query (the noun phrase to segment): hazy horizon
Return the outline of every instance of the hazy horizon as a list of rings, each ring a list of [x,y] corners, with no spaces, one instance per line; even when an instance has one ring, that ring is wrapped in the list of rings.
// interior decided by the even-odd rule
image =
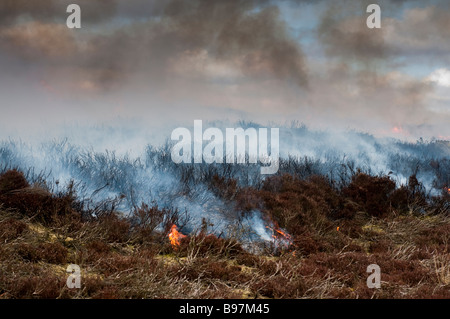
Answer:
[[[192,124],[194,119],[236,121],[242,120],[265,124],[298,121],[315,130],[355,130],[375,135],[413,141],[421,137],[428,139],[450,139],[450,26],[450,7],[446,1],[377,1],[381,8],[382,29],[368,29],[366,8],[370,1],[272,1],[268,0],[234,1],[113,1],[74,1],[81,6],[82,29],[69,29],[66,25],[68,1],[39,0],[31,3],[24,1],[4,2],[0,3],[0,92],[2,96],[2,114],[0,118],[0,133],[5,137],[22,138],[39,134],[49,138],[74,134],[88,127],[116,125],[158,134],[158,130],[171,126]]]

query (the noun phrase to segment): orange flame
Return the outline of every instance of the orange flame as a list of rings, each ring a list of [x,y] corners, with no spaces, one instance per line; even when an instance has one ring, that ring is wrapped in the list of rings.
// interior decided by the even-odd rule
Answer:
[[[175,225],[172,225],[170,232],[168,236],[172,246],[176,251],[180,245],[180,239],[185,237],[187,237],[177,230],[178,227],[174,224]]]
[[[266,226],[266,228],[271,230],[272,232],[272,237],[277,244],[282,243],[283,243],[287,246],[291,245],[292,243],[292,239],[291,235],[290,235],[279,228],[278,227],[274,228],[270,227],[271,226]]]
[[[400,126],[394,126],[391,130],[392,132],[398,134],[403,132],[403,128]]]
[[[337,228],[337,231],[341,230],[340,229],[339,225]]]

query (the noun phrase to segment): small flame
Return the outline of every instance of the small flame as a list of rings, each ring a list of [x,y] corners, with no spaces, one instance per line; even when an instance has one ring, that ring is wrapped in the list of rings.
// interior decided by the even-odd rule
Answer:
[[[272,237],[277,245],[282,244],[283,244],[287,247],[288,247],[293,243],[291,235],[280,229],[279,227],[275,226],[275,228],[269,227],[271,226],[266,226],[266,228],[271,230],[272,232]]]
[[[444,191],[445,189],[450,195],[450,187],[444,187]]]
[[[338,227],[337,225],[337,231],[341,230],[340,229],[339,225]]]
[[[391,130],[392,132],[398,134],[403,133],[403,128],[400,126],[394,126]]]
[[[174,224],[175,225],[172,225],[170,232],[168,236],[172,246],[176,251],[180,245],[180,239],[185,237],[187,237],[177,230],[178,227]]]

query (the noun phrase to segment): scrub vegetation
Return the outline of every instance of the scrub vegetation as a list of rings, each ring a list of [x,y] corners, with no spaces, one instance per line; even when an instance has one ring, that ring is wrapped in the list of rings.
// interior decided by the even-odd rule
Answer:
[[[79,198],[76,185],[70,182],[65,188],[50,185],[43,180],[28,180],[26,172],[6,168],[0,176],[0,298],[450,298],[450,254],[449,250],[450,228],[450,190],[446,188],[436,196],[428,195],[414,174],[405,185],[398,186],[387,176],[373,176],[356,170],[347,183],[338,183],[325,176],[281,173],[264,179],[259,185],[242,185],[234,178],[216,174],[204,178],[212,192],[225,203],[237,220],[258,211],[265,222],[274,228],[272,241],[259,240],[246,233],[253,230],[235,227],[235,236],[217,234],[210,231],[215,226],[205,217],[196,230],[187,231],[186,225],[189,218],[189,208],[184,211],[168,207],[159,207],[156,202],[137,205],[126,215],[122,214],[111,201],[93,203]],[[78,264],[81,268],[81,289],[69,289],[66,285],[68,264]],[[378,264],[381,269],[381,289],[369,289],[366,284],[368,264]],[[179,236],[172,242],[174,225],[178,226]],[[243,238],[254,238],[244,242]]]

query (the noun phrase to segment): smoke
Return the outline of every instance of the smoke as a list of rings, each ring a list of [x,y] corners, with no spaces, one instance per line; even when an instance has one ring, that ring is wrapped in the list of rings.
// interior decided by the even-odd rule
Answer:
[[[4,49],[27,61],[32,61],[36,59],[44,60],[48,63],[56,64],[59,60],[72,57],[76,52],[77,48],[72,34],[65,26],[61,25],[46,24],[38,22],[31,22],[24,25],[15,25],[0,32],[0,39]]]
[[[229,207],[219,199],[204,185],[199,185],[192,191],[186,191],[178,176],[154,166],[151,162],[151,153],[133,157],[126,154],[118,155],[115,151],[97,152],[88,148],[71,144],[65,140],[61,141],[51,141],[32,146],[24,142],[5,141],[0,144],[0,165],[3,170],[10,168],[17,168],[27,173],[31,181],[42,182],[43,179],[53,191],[57,192],[73,181],[76,186],[77,194],[79,199],[94,206],[103,203],[117,201],[118,205],[116,209],[126,214],[142,203],[150,204],[155,203],[160,207],[177,209],[182,217],[185,211],[188,217],[185,229],[189,231],[198,230],[203,218],[214,224],[213,232],[217,234],[223,233],[228,225],[234,222],[226,211]]]
[[[5,26],[16,24],[21,19],[37,21],[42,23],[47,22],[65,22],[65,15],[67,6],[74,2],[70,0],[35,0],[31,1],[27,0],[5,0],[0,3],[0,25]],[[87,23],[95,23],[110,19],[116,11],[116,1],[104,0],[78,0],[75,2],[83,8],[83,21]]]
[[[62,61],[71,68],[69,72],[77,76],[86,78],[95,86],[103,90],[111,88],[111,83],[121,82],[123,78],[140,71],[150,72],[152,80],[159,81],[170,76],[170,64],[187,54],[192,55],[202,54],[206,50],[208,57],[213,61],[224,61],[250,77],[264,76],[292,80],[300,87],[305,87],[307,83],[306,67],[303,54],[299,46],[289,36],[276,6],[268,5],[268,1],[213,1],[199,0],[186,2],[177,0],[148,3],[150,14],[142,20],[131,20],[115,10],[116,5],[114,1],[81,1],[83,22],[93,23],[112,18],[118,27],[111,26],[105,33],[102,26],[92,27],[88,26],[86,33],[75,34],[66,28],[57,17],[64,17],[64,2],[33,2],[33,6],[28,6],[22,1],[4,3],[2,22],[7,26],[1,31],[0,46],[35,64],[43,64],[51,68],[55,58],[66,58]],[[22,23],[18,23],[20,17],[29,16],[32,20]],[[120,9],[126,13],[128,6],[136,5],[131,2]],[[118,20],[126,21],[119,25]]]
[[[359,3],[354,7],[350,8],[341,4],[339,5],[330,5],[324,13],[320,24],[317,31],[319,40],[324,44],[326,54],[332,57],[342,59],[345,61],[365,64],[372,63],[376,60],[384,59],[388,57],[392,54],[389,47],[384,40],[385,29],[369,29],[366,24],[364,4]],[[355,10],[356,6],[359,10]]]
[[[11,140],[0,142],[0,172],[14,167],[26,172],[31,182],[45,182],[55,193],[61,190],[72,181],[75,182],[78,198],[94,205],[104,202],[119,201],[118,210],[127,213],[137,206],[155,203],[161,208],[177,209],[182,215],[186,212],[189,219],[183,231],[192,232],[198,230],[204,219],[213,226],[208,230],[217,235],[231,236],[240,229],[246,230],[244,241],[273,241],[272,235],[266,226],[273,226],[256,211],[244,215],[235,209],[235,202],[221,198],[210,182],[213,175],[237,180],[240,186],[259,186],[265,178],[260,175],[259,164],[212,165],[206,164],[174,164],[170,158],[170,148],[159,136],[159,142],[142,149],[147,144],[140,139],[141,131],[117,130],[115,126],[99,128],[82,127],[78,136],[74,135],[69,139],[35,141],[31,143]],[[450,145],[448,141],[408,143],[390,139],[380,139],[368,134],[353,132],[324,132],[310,130],[303,126],[280,127],[280,174],[288,173],[305,179],[314,175],[325,176],[339,185],[348,183],[357,170],[373,175],[389,175],[398,185],[404,185],[412,174],[416,174],[427,190],[428,194],[437,195],[450,184]],[[223,122],[205,124],[205,126],[226,127],[259,127],[254,123],[231,124]],[[117,144],[120,136],[136,152],[132,153],[121,143]],[[94,140],[95,147],[89,144]],[[90,136],[87,142],[85,136]]]
[[[63,130],[75,123],[88,124],[109,122],[114,119],[144,119],[144,126],[152,127],[184,120],[246,119],[261,122],[296,119],[318,129],[334,128],[365,130],[377,135],[388,135],[408,138],[450,136],[447,124],[450,120],[449,108],[445,103],[449,90],[427,80],[430,74],[447,66],[449,62],[448,31],[448,5],[443,0],[424,4],[420,1],[380,1],[382,12],[382,29],[366,28],[366,7],[371,1],[300,1],[240,0],[224,1],[194,0],[146,1],[142,0],[118,1],[82,0],[77,2],[82,7],[82,30],[70,30],[65,27],[67,1],[19,1],[1,1],[0,8],[0,53],[2,109],[2,134],[11,135],[13,130],[19,131],[19,137],[34,126],[60,126]],[[286,12],[295,11],[299,18],[287,17]]]
[[[436,131],[435,136],[446,136],[448,131],[444,123],[450,120],[450,113],[442,108],[437,112],[431,107],[435,102],[433,96],[436,88],[423,78],[404,72],[409,69],[415,73],[425,61],[425,55],[427,60],[433,59],[438,66],[440,62],[446,65],[448,58],[448,48],[439,44],[447,32],[445,27],[449,20],[444,18],[448,15],[447,6],[443,1],[435,1],[424,8],[403,7],[404,1],[384,1],[379,3],[382,9],[382,29],[369,29],[366,25],[366,8],[370,1],[365,1],[350,5],[350,1],[338,1],[328,6],[324,12],[317,29],[317,36],[324,49],[327,59],[321,69],[321,76],[311,79],[311,87],[318,89],[311,92],[311,103],[317,116],[329,118],[340,118],[352,127],[358,127],[357,122],[363,120],[365,129],[371,132],[398,132],[398,127],[402,127],[402,132],[409,137],[429,136],[431,125]]]
[[[82,28],[78,30],[65,28],[67,0],[5,0],[0,2],[0,92],[1,96],[0,133],[3,138],[29,140],[30,144],[5,142],[0,149],[1,165],[44,171],[50,180],[59,180],[62,184],[74,179],[87,186],[81,188],[87,197],[95,193],[98,200],[125,195],[137,204],[154,200],[162,207],[173,205],[181,211],[187,208],[192,218],[191,229],[199,225],[202,217],[208,216],[220,232],[232,224],[235,216],[226,215],[230,208],[203,184],[186,193],[181,184],[178,171],[168,172],[171,162],[156,168],[145,148],[145,144],[159,145],[170,136],[170,128],[192,123],[194,119],[231,121],[242,120],[264,123],[269,127],[294,119],[326,132],[312,132],[299,128],[281,131],[283,158],[308,156],[305,172],[334,176],[342,173],[342,165],[351,164],[371,172],[387,174],[391,170],[399,183],[403,183],[419,164],[427,189],[433,189],[437,173],[425,162],[433,158],[448,158],[448,143],[415,146],[412,151],[406,144],[377,139],[363,134],[335,132],[350,128],[382,136],[391,136],[412,141],[421,136],[449,139],[448,74],[449,56],[449,5],[444,1],[379,1],[382,11],[382,29],[366,28],[366,7],[372,1],[343,1],[199,0],[131,0],[127,1],[77,0],[82,9]],[[245,223],[262,238],[269,236],[256,212]],[[258,175],[236,167],[237,179],[249,182],[260,180]],[[47,142],[55,137],[68,139],[71,143]],[[123,209],[131,207],[132,202],[124,203]],[[296,11],[291,17],[285,13]]]

